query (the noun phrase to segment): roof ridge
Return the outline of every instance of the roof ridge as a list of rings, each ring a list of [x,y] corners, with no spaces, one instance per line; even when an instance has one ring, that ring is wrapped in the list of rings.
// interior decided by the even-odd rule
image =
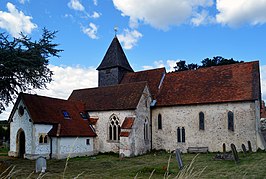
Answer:
[[[109,88],[114,87],[123,86],[132,85],[140,83],[146,83],[147,85],[147,81],[142,81],[138,82],[126,83],[114,84],[116,85],[102,86],[90,88],[76,89],[72,91],[80,91],[84,90],[97,89]]]

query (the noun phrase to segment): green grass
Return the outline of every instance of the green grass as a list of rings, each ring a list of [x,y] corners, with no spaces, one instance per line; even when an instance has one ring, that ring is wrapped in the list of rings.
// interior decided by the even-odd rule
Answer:
[[[163,178],[166,171],[170,154],[161,151],[159,152],[155,152],[141,156],[130,158],[119,159],[118,155],[112,154],[102,154],[90,157],[80,157],[69,159],[65,174],[65,178],[73,178],[82,173],[81,178],[99,179],[100,178],[134,178],[137,174],[136,178],[140,179],[149,178],[154,169],[155,170],[152,176],[153,179]],[[197,156],[193,164],[193,172],[204,172],[199,177],[203,179],[210,179],[214,178],[220,179],[227,178],[225,179],[246,178],[252,178],[261,179],[266,178],[265,168],[266,164],[266,152],[257,152],[245,156],[241,153],[239,153],[240,161],[238,165],[233,161],[221,161],[213,160],[215,153],[201,154]],[[22,170],[15,174],[15,178],[27,178],[35,169],[35,161],[10,158],[12,159],[0,159],[0,161],[6,165],[16,166],[15,170]],[[56,160],[47,160],[47,174],[42,178],[62,178],[66,162],[66,160]],[[169,164],[169,168],[170,178],[174,178],[179,172],[178,166],[174,155],[172,154]],[[189,164],[195,156],[195,154],[182,154],[182,158],[185,165],[189,165]],[[38,174],[33,173],[30,178],[37,178]],[[207,168],[203,171],[204,167]]]
[[[0,156],[7,156],[8,154],[8,149],[4,147],[0,147]]]

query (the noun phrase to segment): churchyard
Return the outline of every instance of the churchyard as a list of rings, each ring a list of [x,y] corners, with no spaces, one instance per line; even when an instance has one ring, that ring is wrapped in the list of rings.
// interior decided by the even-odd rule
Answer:
[[[69,158],[69,160],[47,160],[47,169],[43,178],[73,178],[79,176],[78,178],[91,178],[89,179],[98,178],[137,178],[142,179],[151,177],[152,178],[167,178],[166,174],[171,178],[175,178],[179,174],[179,169],[175,154],[171,154],[164,151],[156,151],[145,155],[131,158],[119,158],[118,154],[114,154],[110,153],[106,154],[100,154],[96,156]],[[265,169],[266,163],[266,152],[264,151],[253,153],[248,153],[244,154],[243,152],[238,153],[239,161],[237,164],[234,160],[213,160],[218,153],[206,153],[197,155],[195,154],[181,154],[181,156],[184,166],[182,175],[189,175],[190,171],[193,178],[201,178],[205,179],[218,178],[255,178],[257,179],[266,177]],[[12,172],[15,178],[38,178],[39,174],[34,173],[35,169],[35,161],[31,160],[12,158],[2,155],[0,158],[0,175],[3,174],[0,178],[1,178],[5,175],[3,172],[6,167],[11,166],[16,166]],[[189,165],[193,159],[192,165]],[[188,171],[186,170],[190,167]]]

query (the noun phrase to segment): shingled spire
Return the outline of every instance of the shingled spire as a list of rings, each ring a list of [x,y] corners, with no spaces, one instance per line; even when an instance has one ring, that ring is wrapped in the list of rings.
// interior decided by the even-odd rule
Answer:
[[[133,72],[133,70],[130,65],[123,50],[119,41],[117,37],[115,36],[110,45],[101,63],[97,68],[98,72],[98,86],[107,86],[112,85],[119,84],[121,80],[125,73],[129,72]]]

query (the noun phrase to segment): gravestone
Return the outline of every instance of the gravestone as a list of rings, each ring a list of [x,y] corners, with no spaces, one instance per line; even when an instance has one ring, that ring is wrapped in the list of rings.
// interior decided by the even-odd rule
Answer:
[[[122,160],[125,158],[125,154],[124,153],[120,153],[119,155],[119,159]]]
[[[224,142],[223,145],[223,153],[226,153],[226,146]]]
[[[234,144],[231,144],[231,148],[233,156],[235,163],[238,163],[239,161],[238,153],[237,152],[236,148]]]
[[[248,141],[248,145],[249,153],[253,152],[252,151],[251,143],[252,142]]]
[[[245,156],[247,152],[245,145],[244,144],[240,145],[242,146],[242,149],[244,153]]]
[[[46,158],[41,156],[42,157],[38,157],[36,161],[36,173],[40,172],[45,173],[46,167]]]
[[[176,158],[176,159],[178,163],[179,170],[181,170],[183,167],[183,162],[181,157],[181,153],[179,149],[177,149],[175,150]]]

